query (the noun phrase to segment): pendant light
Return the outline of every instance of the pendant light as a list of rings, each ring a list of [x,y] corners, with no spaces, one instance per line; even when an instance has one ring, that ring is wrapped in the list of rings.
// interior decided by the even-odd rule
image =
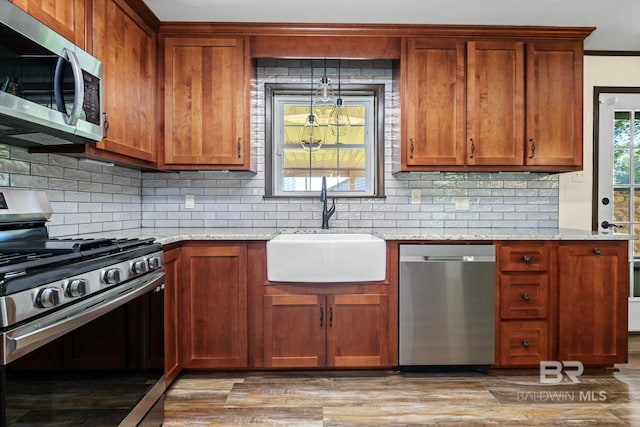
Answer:
[[[326,64],[326,57],[324,60],[324,72],[313,99],[313,103],[316,115],[319,120],[322,124],[328,124],[335,111],[336,105],[336,100],[333,89],[326,73],[327,69]]]
[[[329,125],[331,131],[334,136],[338,137],[346,135],[351,125],[347,109],[341,97],[341,63],[338,59],[338,97],[336,101],[336,106],[334,114]]]
[[[303,149],[309,151],[316,151],[320,149],[322,145],[324,137],[324,129],[319,124],[313,110],[313,64],[311,70],[310,96],[309,109],[309,113],[305,122],[300,132],[300,142]]]

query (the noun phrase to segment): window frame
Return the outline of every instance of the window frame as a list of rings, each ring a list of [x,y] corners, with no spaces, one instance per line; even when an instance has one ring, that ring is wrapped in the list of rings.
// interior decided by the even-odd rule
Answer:
[[[342,96],[373,96],[373,117],[374,123],[371,129],[373,133],[372,154],[372,164],[369,170],[374,174],[372,194],[353,193],[341,192],[334,194],[329,190],[329,196],[344,198],[373,198],[384,197],[384,96],[385,84],[342,84],[341,89]],[[265,198],[314,198],[318,195],[311,191],[307,194],[296,193],[292,194],[277,194],[274,179],[275,172],[274,149],[274,126],[279,124],[275,123],[275,95],[309,96],[309,83],[295,84],[266,83],[265,88]]]

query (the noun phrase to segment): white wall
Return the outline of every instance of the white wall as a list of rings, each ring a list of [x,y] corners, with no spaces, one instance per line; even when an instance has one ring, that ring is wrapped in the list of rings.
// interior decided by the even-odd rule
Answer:
[[[559,214],[559,227],[589,230],[591,226],[593,159],[593,106],[594,86],[601,86],[640,87],[640,57],[590,56],[584,56],[584,63],[584,167],[583,176],[579,173],[568,173],[560,175]]]

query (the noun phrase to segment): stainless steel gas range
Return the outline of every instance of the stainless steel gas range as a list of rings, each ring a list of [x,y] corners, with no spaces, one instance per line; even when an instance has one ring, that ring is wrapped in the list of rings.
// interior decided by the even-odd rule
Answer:
[[[151,239],[50,239],[45,223],[51,217],[51,208],[44,192],[7,189],[0,190],[0,426],[77,425],[107,426],[126,425],[161,425],[163,417],[164,369],[163,327],[164,317],[163,291],[164,277],[162,246]]]

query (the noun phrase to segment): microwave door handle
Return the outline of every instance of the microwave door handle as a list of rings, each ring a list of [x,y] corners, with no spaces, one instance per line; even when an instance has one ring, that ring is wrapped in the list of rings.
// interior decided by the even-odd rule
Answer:
[[[84,81],[81,67],[75,52],[69,50],[64,48],[61,56],[58,61],[55,72],[54,88],[54,92],[57,108],[63,115],[65,123],[72,126],[75,125],[80,118],[84,101]],[[73,107],[70,113],[67,115],[66,106],[64,100],[64,67],[67,60],[71,65],[74,78],[74,96]]]

